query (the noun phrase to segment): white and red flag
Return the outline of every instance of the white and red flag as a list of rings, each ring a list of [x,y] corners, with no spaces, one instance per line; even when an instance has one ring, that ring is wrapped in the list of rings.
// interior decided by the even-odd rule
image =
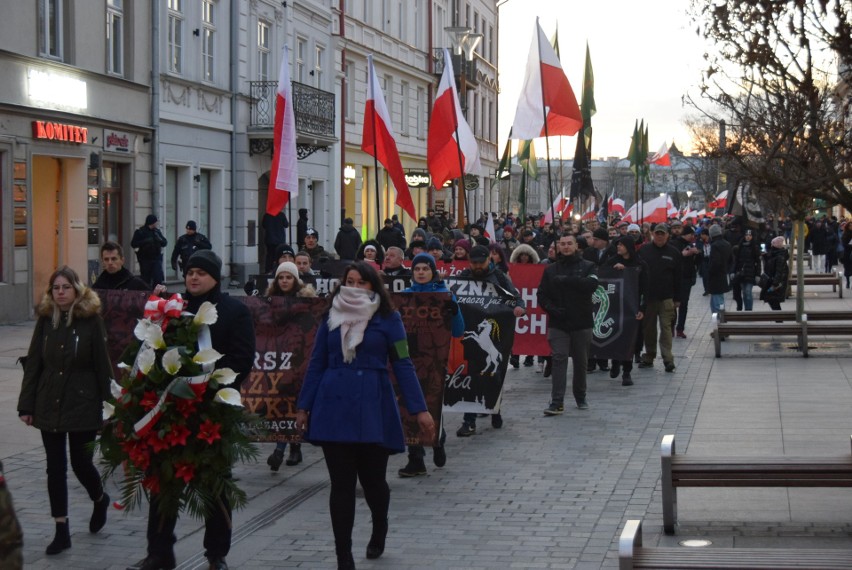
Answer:
[[[298,196],[298,177],[295,122],[289,68],[289,49],[285,44],[282,55],[276,98],[276,104],[273,137],[274,148],[267,199],[266,212],[274,216],[279,214],[290,198]]]
[[[444,48],[444,68],[435,99],[429,125],[427,144],[427,164],[435,188],[442,188],[447,181],[456,178],[460,178],[466,173],[478,173],[481,169],[478,144],[462,113],[457,93],[452,64],[449,50]]]
[[[596,219],[597,211],[596,204],[594,200],[590,199],[586,208],[586,209],[582,215],[581,219],[585,221],[590,220]]]
[[[543,219],[542,226],[547,223],[552,223],[555,215],[564,220],[570,215],[573,209],[573,206],[565,195],[563,190],[555,199],[550,210],[546,213]]]
[[[649,159],[649,164],[655,164],[661,166],[671,166],[671,158],[669,152],[669,147],[664,142],[658,151],[653,155]]]
[[[608,209],[609,214],[611,215],[614,213],[619,213],[623,215],[625,214],[625,200],[618,198],[610,198],[610,203]]]
[[[544,136],[573,136],[584,126],[581,112],[572,88],[564,72],[558,57],[539,24],[537,19],[527,64],[526,72],[512,127],[512,138],[526,140]]]
[[[488,238],[491,243],[496,243],[496,234],[493,216],[487,213],[487,220],[486,225],[484,231],[484,236]]]
[[[361,147],[364,152],[376,158],[386,169],[397,193],[396,204],[414,220],[417,220],[415,208],[405,176],[392,127],[390,116],[386,104],[384,96],[373,66],[372,55],[368,55],[368,85]]]
[[[716,199],[710,202],[705,206],[708,211],[727,207],[727,200],[728,192],[729,191],[725,190],[716,197]]]

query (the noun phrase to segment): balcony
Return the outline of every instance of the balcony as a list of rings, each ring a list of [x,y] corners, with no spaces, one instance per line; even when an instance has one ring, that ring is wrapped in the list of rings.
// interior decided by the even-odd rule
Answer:
[[[477,56],[471,61],[466,61],[462,55],[457,55],[451,52],[452,64],[456,80],[460,89],[462,75],[468,87],[474,88],[478,87],[479,83],[477,76]],[[441,48],[435,48],[433,52],[434,74],[439,76],[442,75],[444,68],[444,50]]]
[[[335,93],[328,92],[297,82],[291,82],[293,97],[293,104],[297,141],[297,158],[302,159],[319,150],[327,151],[329,146],[337,142],[335,134]],[[272,150],[273,129],[274,128],[277,81],[251,81],[250,86],[250,116],[248,128],[250,154],[259,154]]]

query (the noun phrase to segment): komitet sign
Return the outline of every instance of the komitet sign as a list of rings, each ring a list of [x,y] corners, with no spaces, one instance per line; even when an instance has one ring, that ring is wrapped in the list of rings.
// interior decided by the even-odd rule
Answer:
[[[88,144],[88,128],[62,123],[37,120],[32,122],[33,137],[37,139],[84,144]]]

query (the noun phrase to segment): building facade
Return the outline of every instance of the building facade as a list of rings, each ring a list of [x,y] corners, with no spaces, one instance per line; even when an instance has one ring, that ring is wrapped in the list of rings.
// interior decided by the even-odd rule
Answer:
[[[152,133],[150,117],[151,21],[148,3],[123,0],[96,2],[74,2],[59,0],[38,0],[24,3],[3,0],[0,10],[11,17],[0,18],[0,71],[5,79],[0,84],[0,292],[0,323],[27,319],[45,291],[50,274],[60,265],[70,265],[83,277],[99,272],[98,246],[108,239],[119,240],[125,247],[125,255],[132,259],[129,241],[138,219],[136,205],[151,203]]]

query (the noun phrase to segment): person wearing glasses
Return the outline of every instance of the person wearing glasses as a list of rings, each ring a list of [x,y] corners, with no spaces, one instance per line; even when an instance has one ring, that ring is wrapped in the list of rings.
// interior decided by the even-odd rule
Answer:
[[[47,480],[49,504],[55,523],[55,536],[44,552],[54,555],[72,547],[68,520],[67,453],[74,473],[93,503],[93,511],[89,523],[89,531],[96,534],[105,524],[110,499],[104,489],[100,475],[93,463],[92,443],[102,424],[103,401],[109,396],[112,367],[108,353],[105,326],[100,315],[101,303],[98,295],[82,283],[77,273],[69,267],[63,265],[54,272],[36,310],[38,318],[28,352],[17,409],[21,421],[40,430],[47,461]]]

